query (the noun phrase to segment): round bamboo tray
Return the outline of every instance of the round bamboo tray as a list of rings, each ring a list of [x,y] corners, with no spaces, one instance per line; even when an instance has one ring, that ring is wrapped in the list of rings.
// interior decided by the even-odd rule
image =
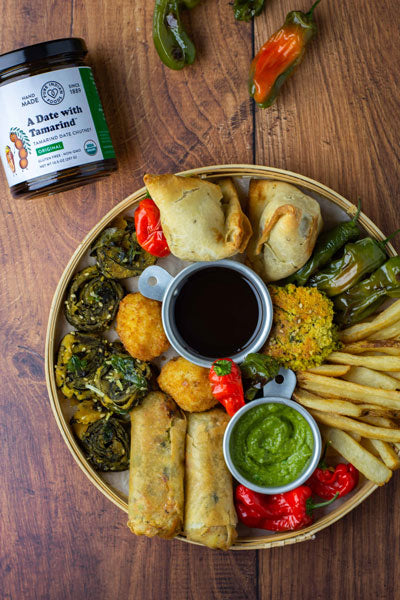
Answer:
[[[73,457],[94,486],[117,506],[128,513],[127,497],[105,480],[89,465],[76,441],[61,407],[62,396],[57,389],[54,373],[54,367],[57,353],[56,338],[57,327],[62,316],[63,301],[67,286],[79,263],[87,252],[91,244],[103,229],[118,215],[130,209],[145,196],[146,191],[144,187],[123,200],[108,212],[88,234],[77,248],[64,271],[56,289],[51,306],[46,338],[45,361],[46,382],[52,410],[61,433]],[[318,199],[327,200],[343,210],[351,217],[356,213],[356,207],[343,197],[328,187],[305,176],[271,167],[248,165],[220,165],[193,169],[179,173],[181,175],[196,175],[210,179],[225,177],[273,179],[293,184],[300,187]],[[358,489],[339,505],[317,520],[309,527],[297,532],[271,533],[264,536],[240,536],[231,550],[250,550],[271,548],[313,539],[316,533],[336,522],[357,506],[373,492],[377,486],[364,479]],[[382,241],[386,237],[365,214],[361,213],[358,221],[368,234]],[[390,256],[395,256],[396,252],[391,244],[387,244],[387,249]],[[188,542],[185,537],[179,536],[181,540]]]

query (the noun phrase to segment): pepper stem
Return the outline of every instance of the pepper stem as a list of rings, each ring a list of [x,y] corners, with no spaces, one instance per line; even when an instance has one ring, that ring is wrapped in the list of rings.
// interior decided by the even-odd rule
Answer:
[[[359,217],[361,210],[361,200],[362,199],[358,198],[358,206],[357,211],[352,220],[352,222],[356,223]]]
[[[314,504],[311,498],[307,499],[306,504],[306,511],[309,516],[311,514],[313,510],[326,506],[330,504],[335,500],[336,500],[339,495],[338,491],[333,498],[324,502]]]
[[[391,234],[384,240],[378,243],[381,245],[384,246],[396,235],[400,232],[400,228],[399,228]]]
[[[328,469],[328,466],[326,462],[325,462],[328,445],[331,442],[327,442],[324,446],[323,452],[321,456],[320,460],[318,464],[318,468],[321,469],[325,470]]]
[[[321,0],[316,0],[310,9],[306,14],[307,17],[311,17],[313,16],[313,12],[314,10]]]

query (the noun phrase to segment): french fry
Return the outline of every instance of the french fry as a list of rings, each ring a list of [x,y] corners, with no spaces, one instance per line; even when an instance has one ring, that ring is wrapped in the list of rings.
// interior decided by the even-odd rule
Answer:
[[[396,390],[400,388],[400,381],[380,372],[364,367],[351,367],[348,373],[342,377],[347,381],[367,386],[389,390]]]
[[[317,396],[301,389],[297,388],[294,393],[293,396],[298,403],[305,407],[326,412],[339,414],[354,417],[360,417],[369,412],[360,408],[361,405],[354,404],[348,401],[341,400],[334,398],[328,399]]]
[[[373,357],[361,355],[355,355],[343,352],[333,352],[326,358],[331,362],[354,366],[362,366],[376,370],[393,371],[400,371],[400,356],[393,356]]]
[[[336,398],[323,398],[300,388],[296,388],[293,396],[298,403],[308,408],[312,408],[326,412],[359,418],[366,417],[386,417],[389,415],[395,417],[400,416],[400,411],[391,410],[371,404],[356,404],[347,400],[340,400]]]
[[[367,450],[358,442],[345,432],[335,428],[323,428],[323,435],[326,441],[330,443],[337,452],[353,465],[368,479],[378,485],[383,485],[392,477],[392,471],[376,457]]]
[[[366,438],[377,439],[390,442],[400,442],[400,429],[390,429],[374,426],[361,422],[355,420],[346,416],[336,415],[310,409],[309,411],[317,421],[325,425],[346,431],[353,431]]]
[[[368,337],[400,320],[400,299],[391,305],[385,310],[380,313],[370,322],[356,324],[344,330],[340,333],[340,337],[343,342],[346,343],[354,342]]]
[[[378,351],[383,354],[387,354],[395,356],[400,356],[400,340],[361,340],[352,344],[345,345],[343,349],[344,353],[355,354],[361,354],[365,352]]]
[[[390,409],[400,410],[400,392],[398,391],[377,389],[372,387],[353,383],[331,377],[326,377],[304,372],[297,372],[297,382],[300,387],[324,397],[333,397],[350,400],[354,402],[363,404],[367,403],[376,405]]]
[[[336,365],[324,364],[319,366],[307,369],[307,371],[315,374],[327,376],[340,377],[346,374],[350,370],[350,366],[346,365]]]
[[[398,429],[398,425],[394,421],[389,418],[385,416],[368,415],[359,417],[359,420],[368,423],[372,425],[386,428],[391,429]]]
[[[394,447],[399,451],[400,451],[400,443],[393,443]]]
[[[357,404],[363,411],[363,416],[380,417],[385,417],[398,418],[400,415],[400,410],[390,409],[371,404]]]
[[[361,445],[372,454],[377,457],[380,458],[380,454],[372,443],[372,440],[369,438],[361,438]]]
[[[390,373],[383,371],[382,373],[398,380],[400,380],[400,371],[398,372],[390,372]]]
[[[368,340],[384,340],[388,339],[397,338],[400,334],[400,319],[391,325],[380,330],[369,336]]]
[[[386,442],[379,440],[370,439],[371,445],[375,448],[379,455],[382,460],[389,469],[394,470],[400,468],[400,460],[398,456],[392,447]]]

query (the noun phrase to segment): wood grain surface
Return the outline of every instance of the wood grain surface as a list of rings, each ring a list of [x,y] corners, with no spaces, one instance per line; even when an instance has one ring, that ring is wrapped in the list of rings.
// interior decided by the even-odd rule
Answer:
[[[258,163],[296,171],[323,182],[351,200],[362,197],[364,210],[387,234],[400,225],[398,213],[399,51],[398,3],[394,0],[382,0],[377,11],[368,0],[353,2],[323,0],[315,13],[320,30],[297,74],[289,81],[276,105],[265,112],[254,107],[247,93],[247,71],[254,51],[280,26],[289,9],[308,9],[308,0],[268,0],[265,12],[253,24],[235,23],[229,1],[205,0],[184,18],[199,51],[195,65],[178,73],[163,68],[154,50],[151,37],[152,1],[15,0],[1,3],[0,52],[5,52],[27,44],[73,35],[85,38],[119,161],[119,170],[107,180],[55,196],[28,201],[11,199],[3,172],[1,178],[0,264],[1,268],[0,340],[2,349],[0,407],[0,463],[3,471],[0,492],[0,600],[165,600],[298,600],[400,599],[397,580],[400,543],[400,481],[398,476],[338,523],[318,534],[314,541],[271,550],[222,553],[180,543],[135,538],[126,528],[126,516],[92,487],[67,450],[52,415],[45,387],[43,358],[46,326],[52,295],[70,255],[90,228],[117,202],[142,185],[145,171],[162,172],[221,163]]]

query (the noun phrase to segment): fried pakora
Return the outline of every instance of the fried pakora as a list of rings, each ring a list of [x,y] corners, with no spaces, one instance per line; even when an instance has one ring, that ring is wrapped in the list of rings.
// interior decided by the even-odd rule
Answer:
[[[320,365],[329,354],[340,346],[337,331],[333,321],[333,304],[327,297],[315,288],[300,287],[290,284],[284,287],[270,286],[269,290],[274,308],[273,319],[273,326],[263,352],[274,358],[281,364],[296,371],[306,369],[312,366]]]
[[[130,293],[120,303],[116,321],[116,330],[126,350],[135,358],[145,361],[149,361],[159,356],[169,348],[169,342],[163,329],[161,313],[161,303],[145,297],[139,293]]]
[[[191,363],[182,357],[178,357],[171,360],[163,367],[157,380],[160,387],[165,393],[169,394],[182,409],[189,412],[200,412],[205,411],[215,406],[218,402],[212,394],[208,376],[208,369],[202,367]]]

